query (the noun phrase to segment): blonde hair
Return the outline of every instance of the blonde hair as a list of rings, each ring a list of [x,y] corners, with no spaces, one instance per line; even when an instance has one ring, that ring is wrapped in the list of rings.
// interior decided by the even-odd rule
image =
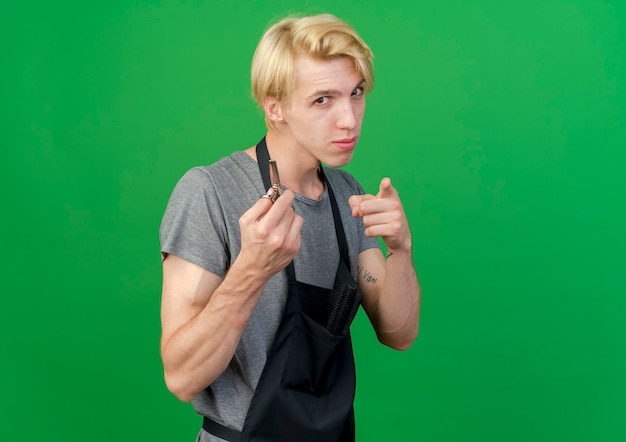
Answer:
[[[298,55],[303,54],[315,60],[331,60],[343,57],[351,58],[354,62],[356,71],[365,80],[364,89],[367,94],[373,89],[374,79],[372,62],[373,54],[367,45],[352,27],[331,14],[324,14],[315,16],[297,17],[288,17],[271,26],[265,33],[258,44],[253,58],[251,70],[252,96],[262,108],[264,98],[271,97],[282,103],[288,104],[290,94],[295,87],[295,59]],[[266,117],[266,124],[271,125]]]

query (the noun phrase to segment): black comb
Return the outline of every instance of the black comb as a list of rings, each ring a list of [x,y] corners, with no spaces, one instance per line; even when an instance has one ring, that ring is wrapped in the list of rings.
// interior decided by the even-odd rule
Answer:
[[[326,325],[326,328],[336,335],[341,336],[346,335],[359,307],[361,298],[360,294],[356,285],[352,284],[341,284],[338,290],[335,290],[337,296]]]

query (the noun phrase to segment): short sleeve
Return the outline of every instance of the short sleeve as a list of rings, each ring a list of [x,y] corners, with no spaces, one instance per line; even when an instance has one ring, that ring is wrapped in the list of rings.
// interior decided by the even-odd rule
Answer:
[[[178,181],[169,199],[160,227],[160,233],[161,253],[163,258],[169,253],[189,261],[206,269],[221,277],[225,275],[229,261],[229,255],[224,215],[214,184],[208,172],[199,167],[190,170]]]

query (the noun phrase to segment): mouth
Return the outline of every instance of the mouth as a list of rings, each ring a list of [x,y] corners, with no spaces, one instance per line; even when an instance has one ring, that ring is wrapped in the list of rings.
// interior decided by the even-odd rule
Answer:
[[[334,140],[332,143],[339,148],[343,150],[349,150],[353,149],[356,145],[359,138],[358,136],[354,136],[354,137],[339,139],[340,140]]]

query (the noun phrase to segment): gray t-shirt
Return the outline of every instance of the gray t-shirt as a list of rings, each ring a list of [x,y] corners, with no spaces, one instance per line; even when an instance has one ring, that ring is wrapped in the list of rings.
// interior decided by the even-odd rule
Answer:
[[[257,163],[243,151],[238,151],[211,165],[190,169],[178,182],[170,198],[160,229],[161,251],[164,255],[173,254],[196,264],[222,277],[237,257],[241,248],[239,220],[242,214],[250,208],[265,191]],[[287,295],[287,284],[285,272],[279,272],[267,284],[244,331],[234,357],[225,372],[192,401],[197,412],[229,427],[241,430],[251,400],[266,360],[266,356],[280,322]],[[319,202],[297,194],[294,203],[297,213],[305,219],[301,234],[301,247],[294,260],[297,281],[326,288],[332,288],[339,261],[339,253],[328,192],[325,190]],[[363,194],[363,189],[351,175],[342,170],[325,168],[325,173],[336,197],[350,252],[351,270],[355,276],[358,253],[379,246],[377,238],[366,238],[361,219],[352,217],[348,199],[352,194]],[[221,440],[203,434],[201,440]]]

